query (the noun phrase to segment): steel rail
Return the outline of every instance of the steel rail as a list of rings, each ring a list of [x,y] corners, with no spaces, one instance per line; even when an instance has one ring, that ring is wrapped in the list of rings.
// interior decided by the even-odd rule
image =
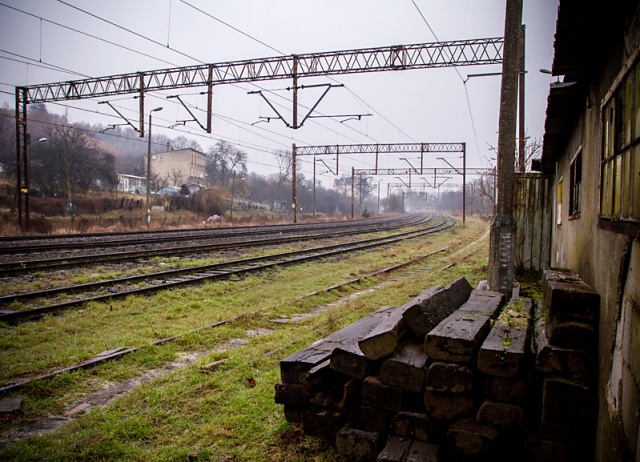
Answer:
[[[290,233],[312,229],[334,229],[342,227],[351,227],[365,224],[363,219],[352,222],[340,222],[318,223],[292,226],[288,225],[273,227],[248,227],[220,228],[213,230],[207,230],[197,229],[180,232],[173,230],[169,236],[157,236],[155,232],[151,236],[149,232],[103,234],[98,237],[114,237],[108,240],[94,239],[88,242],[78,242],[86,236],[73,237],[56,235],[44,238],[40,240],[57,240],[66,239],[70,242],[56,243],[13,245],[6,241],[0,249],[0,253],[28,253],[53,250],[86,248],[131,245],[137,245],[145,243],[173,242],[183,240],[225,238],[252,235],[262,235],[270,231],[274,233]],[[375,222],[373,224],[386,223],[401,223],[416,220],[419,214],[401,218],[386,219]],[[372,221],[367,221],[366,225],[370,225]]]
[[[397,223],[380,223],[373,226],[368,226],[365,230],[360,226],[346,227],[342,230],[311,234],[299,234],[294,236],[284,237],[280,235],[268,238],[206,244],[152,249],[77,256],[70,256],[37,260],[21,260],[10,262],[0,263],[0,276],[18,275],[35,271],[64,269],[90,264],[125,261],[129,261],[157,256],[169,256],[190,254],[202,252],[209,252],[222,249],[229,250],[238,248],[297,242],[304,240],[311,240],[349,235],[383,231],[396,228]],[[418,220],[404,222],[404,226],[413,226],[427,222],[431,219],[424,217]],[[331,227],[327,230],[335,229]]]
[[[429,234],[447,229],[454,225],[455,221],[449,217],[445,217],[440,224],[421,230],[405,232],[381,238],[372,238],[345,244],[339,244],[277,254],[273,255],[235,260],[190,268],[176,269],[160,272],[68,287],[61,287],[43,291],[0,297],[0,303],[10,303],[14,301],[37,298],[63,293],[76,293],[102,289],[108,286],[146,282],[162,279],[163,283],[107,294],[19,311],[6,311],[0,314],[0,321],[11,322],[23,320],[85,304],[91,301],[108,301],[136,294],[150,294],[161,290],[199,283],[206,281],[223,280],[276,267],[297,264],[355,251],[367,249]]]
[[[274,307],[270,306],[247,313],[242,313],[229,319],[219,321],[172,336],[156,340],[147,344],[129,348],[117,348],[106,351],[88,360],[31,378],[0,387],[0,394],[16,391],[31,383],[51,378],[66,372],[73,372],[79,370],[91,368],[106,362],[119,359],[147,347],[160,345],[183,337],[187,335],[222,326],[250,315],[263,312]],[[409,260],[339,284],[324,288],[297,298],[302,300],[359,283],[365,280],[399,270],[418,263],[438,253],[448,250],[448,246]]]

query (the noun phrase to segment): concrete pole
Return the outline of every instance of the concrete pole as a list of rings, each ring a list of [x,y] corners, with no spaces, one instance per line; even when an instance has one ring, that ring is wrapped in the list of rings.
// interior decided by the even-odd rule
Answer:
[[[496,213],[492,222],[491,229],[489,264],[489,289],[498,291],[510,298],[512,293],[514,278],[513,202],[514,164],[518,88],[520,39],[523,0],[507,0],[506,5],[503,64],[500,103],[498,146],[497,160],[496,205]]]
[[[518,99],[519,99],[518,108],[519,113],[518,116],[519,129],[518,142],[518,171],[524,173],[526,169],[525,160],[526,137],[525,130],[525,46],[525,40],[526,26],[521,24],[520,43],[519,70],[519,83],[518,88],[519,92]]]
[[[149,112],[149,121],[148,140],[147,163],[147,184],[146,199],[147,217],[146,215],[147,223],[147,228],[150,229],[151,211],[150,198],[151,176],[151,148],[152,136],[151,138],[152,130],[152,113],[155,112],[160,111],[164,108],[160,107],[156,107]]]
[[[354,219],[354,195],[355,189],[354,185],[355,177],[355,169],[356,168],[352,167],[351,188],[351,219]]]
[[[297,223],[297,208],[296,175],[296,145],[294,142],[292,145],[292,178],[292,203],[293,223]]]

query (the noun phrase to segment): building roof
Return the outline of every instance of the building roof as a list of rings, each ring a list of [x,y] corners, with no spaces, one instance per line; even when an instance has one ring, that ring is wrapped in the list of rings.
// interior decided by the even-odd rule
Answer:
[[[186,151],[190,151],[206,156],[206,154],[200,151],[196,150],[192,148],[185,148],[183,149],[174,149],[167,151],[154,153],[154,155],[167,154],[177,153],[179,152]]]
[[[614,0],[606,1],[560,0],[559,4],[554,45],[554,55],[552,74],[557,77],[564,76],[562,81],[551,84],[547,104],[542,157],[542,168],[545,173],[554,173],[555,161],[563,151],[576,120],[587,103],[588,84],[597,76],[613,40],[617,38],[622,30],[622,21],[627,13],[638,5],[638,0]]]

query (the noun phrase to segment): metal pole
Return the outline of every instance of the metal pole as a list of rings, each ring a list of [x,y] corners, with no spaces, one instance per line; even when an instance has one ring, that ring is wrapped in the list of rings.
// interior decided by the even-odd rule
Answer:
[[[151,212],[150,199],[151,177],[151,139],[152,131],[152,113],[158,111],[162,110],[162,107],[153,108],[149,113],[148,145],[147,160],[147,188],[146,197],[147,219],[147,228],[150,229]]]
[[[378,180],[378,193],[377,210],[377,214],[380,214],[380,180]]]
[[[462,152],[463,166],[462,171],[463,189],[462,206],[463,228],[465,227],[466,215],[466,143],[462,143],[462,148],[463,148]]]
[[[298,77],[297,76],[298,58],[294,54],[293,59],[292,71],[293,83],[293,119],[292,128],[297,130],[298,126],[298,98],[297,89],[298,91],[297,81]]]
[[[27,89],[23,88],[16,88],[16,146],[17,160],[16,164],[17,170],[17,182],[16,197],[18,204],[18,223],[21,230],[28,231],[30,226],[29,189],[28,160],[29,156],[28,149],[27,118]]]
[[[363,185],[362,187],[363,179],[362,174],[360,174],[359,185],[359,213],[362,213],[362,207],[363,193],[362,194]]]
[[[354,217],[354,198],[355,190],[354,185],[355,169],[356,168],[352,167],[351,187],[351,219],[355,218]]]
[[[229,212],[230,210],[230,221],[234,220],[233,219],[233,214],[232,216],[233,210],[233,206],[234,192],[235,182],[236,172],[234,171],[232,171],[233,175],[232,181],[231,200],[230,207]]]
[[[315,219],[316,215],[316,158],[314,155],[313,160],[313,216]]]
[[[296,145],[294,142],[292,145],[292,205],[293,219],[293,223],[297,223],[297,204],[296,181]]]

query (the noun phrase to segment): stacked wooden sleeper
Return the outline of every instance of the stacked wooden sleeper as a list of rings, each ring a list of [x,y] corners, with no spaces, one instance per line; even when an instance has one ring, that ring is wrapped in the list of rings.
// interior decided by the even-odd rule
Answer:
[[[503,429],[492,420],[500,411],[491,410],[492,401],[485,407],[489,422],[483,422],[477,418],[478,407],[485,397],[485,379],[475,363],[503,303],[503,296],[496,292],[473,290],[466,280],[462,278],[446,286],[438,286],[427,290],[406,304],[396,309],[386,307],[287,358],[281,363],[282,381],[276,387],[276,401],[285,405],[285,415],[290,422],[302,423],[305,434],[335,438],[337,450],[351,460],[408,461],[482,457],[491,452]],[[513,341],[499,357],[513,359],[519,342]],[[302,400],[282,391],[304,390],[306,396]],[[326,375],[320,380],[315,380],[320,366]],[[487,390],[499,395],[500,383]],[[334,395],[334,400],[320,400],[317,396]],[[506,377],[497,374],[498,382]]]

